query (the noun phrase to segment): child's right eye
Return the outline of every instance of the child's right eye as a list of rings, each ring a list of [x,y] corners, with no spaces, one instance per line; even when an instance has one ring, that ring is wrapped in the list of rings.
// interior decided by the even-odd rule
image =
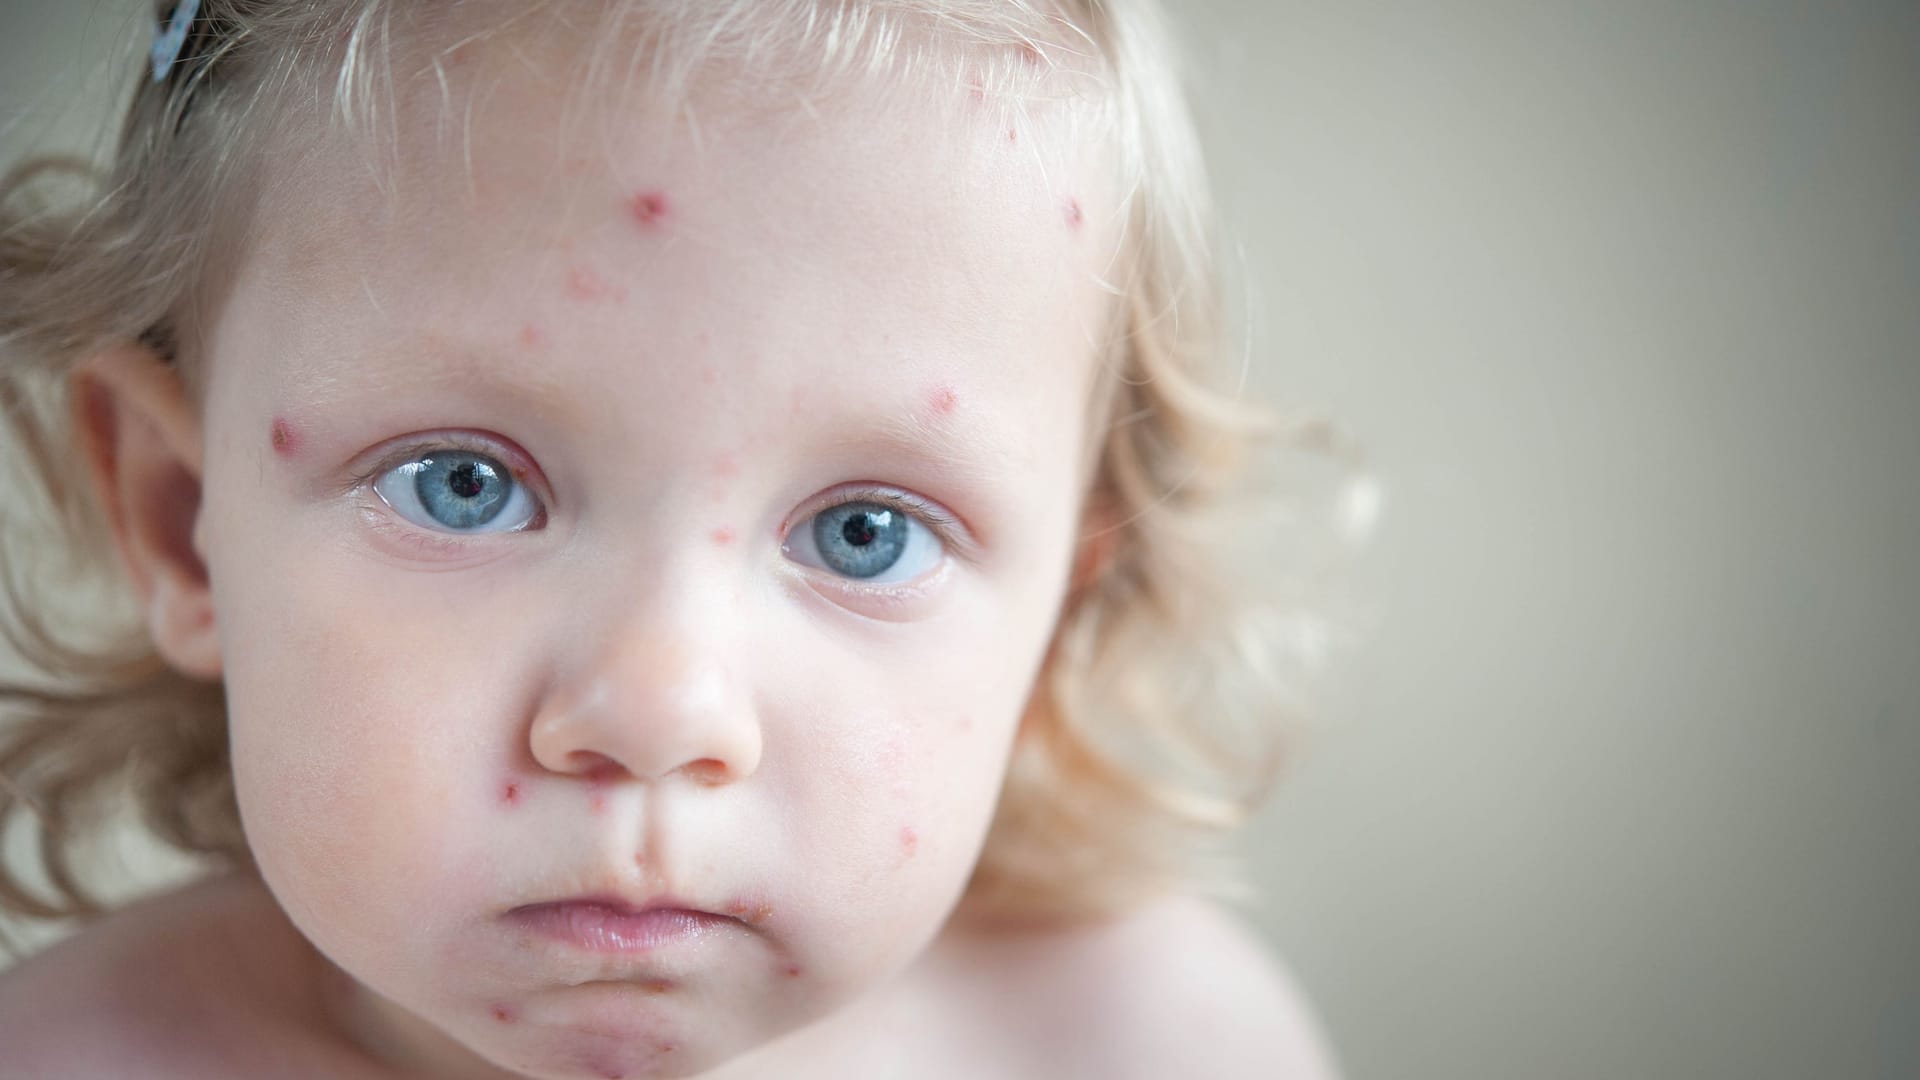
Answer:
[[[417,526],[437,531],[469,534],[521,531],[537,524],[543,507],[524,485],[516,481],[508,467],[485,455],[447,447],[419,455],[382,473],[373,483],[374,492],[399,515]]]

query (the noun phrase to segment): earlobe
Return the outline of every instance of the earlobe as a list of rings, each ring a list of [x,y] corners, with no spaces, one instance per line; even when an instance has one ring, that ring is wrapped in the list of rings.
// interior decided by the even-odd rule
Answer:
[[[107,349],[80,364],[69,379],[71,418],[76,444],[84,459],[92,493],[112,534],[118,554],[161,657],[183,674],[207,680],[219,678],[221,665],[208,576],[197,531],[201,505],[202,425],[175,368],[143,345],[128,343]]]

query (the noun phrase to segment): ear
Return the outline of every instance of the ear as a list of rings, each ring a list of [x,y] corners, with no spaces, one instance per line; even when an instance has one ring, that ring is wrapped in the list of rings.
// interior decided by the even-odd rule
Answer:
[[[1118,513],[1106,499],[1091,502],[1082,515],[1068,585],[1068,602],[1069,606],[1100,581],[1112,565],[1124,530]]]
[[[119,557],[146,617],[147,628],[162,658],[184,675],[207,680],[218,679],[221,669],[209,580],[196,529],[201,504],[202,426],[176,370],[143,344],[125,343],[99,353],[80,364],[69,379],[72,426],[94,496],[112,532]]]
[[[1059,616],[1064,618],[1075,609],[1085,594],[1098,584],[1113,564],[1124,531],[1117,511],[1105,499],[1090,503],[1083,512],[1075,544],[1065,598]],[[1016,740],[1024,738],[1035,722],[1036,701],[1055,658],[1054,644],[1050,642],[1032,693],[1023,712],[1016,733]]]

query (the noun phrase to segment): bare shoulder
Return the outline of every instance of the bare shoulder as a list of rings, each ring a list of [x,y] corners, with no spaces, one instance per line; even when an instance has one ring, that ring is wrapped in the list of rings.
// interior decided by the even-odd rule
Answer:
[[[209,1077],[288,1073],[284,1035],[296,1030],[298,992],[286,972],[298,962],[258,885],[227,879],[200,883],[124,908],[0,973],[0,1045],[6,1045],[6,1075]]]
[[[1001,937],[989,946],[1007,1019],[1031,1051],[1035,1075],[1260,1077],[1272,1080],[1336,1080],[1339,1074],[1322,1023],[1294,977],[1242,920],[1217,904],[1193,898],[1166,898],[1119,919],[1094,925]]]

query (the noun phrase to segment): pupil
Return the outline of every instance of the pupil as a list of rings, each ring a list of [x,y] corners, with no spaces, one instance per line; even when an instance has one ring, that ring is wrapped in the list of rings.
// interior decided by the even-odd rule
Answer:
[[[472,498],[479,495],[483,490],[485,485],[483,480],[477,476],[474,464],[469,462],[455,467],[449,475],[448,486],[453,493],[464,498]]]
[[[862,548],[872,543],[877,534],[873,526],[874,515],[870,513],[861,513],[848,519],[842,529],[842,536],[848,543]]]

